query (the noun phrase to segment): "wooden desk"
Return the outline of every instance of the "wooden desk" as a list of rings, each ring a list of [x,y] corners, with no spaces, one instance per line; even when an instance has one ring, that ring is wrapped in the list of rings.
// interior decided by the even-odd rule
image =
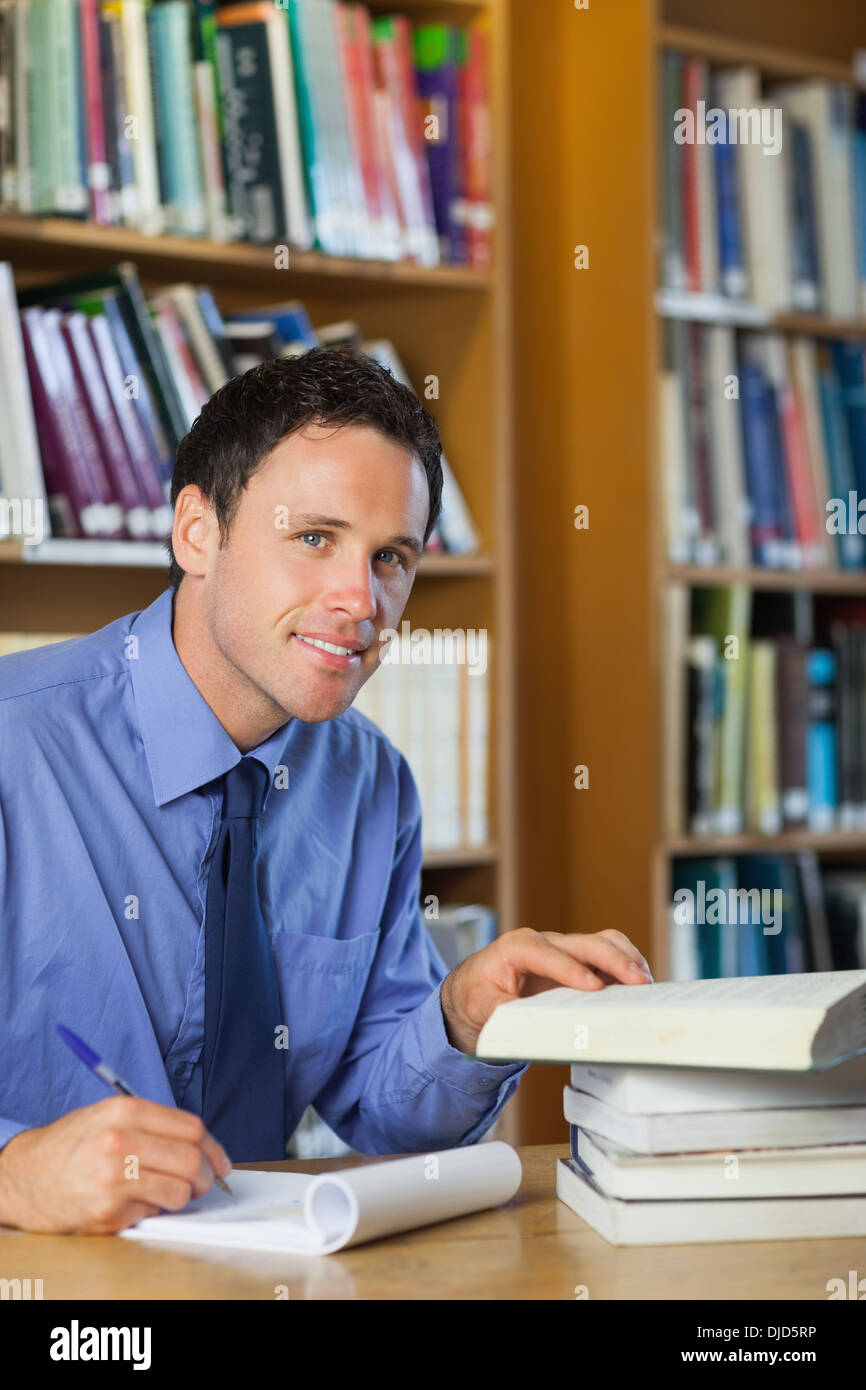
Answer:
[[[43,1299],[275,1299],[278,1286],[286,1286],[290,1299],[516,1299],[575,1300],[575,1286],[586,1286],[590,1300],[765,1299],[826,1300],[827,1279],[847,1276],[850,1268],[866,1274],[863,1239],[811,1240],[632,1248],[611,1246],[554,1196],[555,1159],[567,1156],[566,1144],[520,1148],[524,1177],[518,1195],[506,1206],[323,1257],[151,1246],[114,1237],[39,1236],[0,1228],[0,1277],[43,1278]],[[363,1157],[258,1165],[313,1173],[381,1160]]]

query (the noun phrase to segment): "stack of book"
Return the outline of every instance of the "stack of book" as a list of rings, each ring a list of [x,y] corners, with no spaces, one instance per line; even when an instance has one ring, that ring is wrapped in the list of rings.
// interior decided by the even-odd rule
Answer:
[[[753,66],[711,68],[703,59],[666,51],[662,87],[662,130],[663,283],[672,290],[748,299],[772,312],[796,310],[850,316],[866,309],[866,94],[852,86],[817,78],[762,85],[761,73]]]
[[[145,233],[246,241],[333,254],[435,265],[444,261],[486,270],[492,262],[492,218],[488,35],[482,23],[413,25],[405,15],[372,15],[364,5],[315,0],[218,5],[202,0],[0,0],[0,209],[27,214],[53,214],[136,228]]]
[[[570,1127],[570,1157],[557,1160],[556,1187],[558,1197],[612,1244],[669,1244],[866,1235],[866,970],[627,986],[615,984],[589,992],[560,988],[498,1006],[482,1030],[475,1052],[481,1060],[571,1062],[570,1084],[564,1088],[564,1117]]]
[[[186,283],[166,286],[155,295],[145,296],[134,265],[124,262],[112,269],[15,292],[11,267],[0,261],[0,405],[15,428],[0,434],[0,497],[44,502],[43,536],[137,540],[166,538],[173,522],[168,497],[175,450],[210,396],[231,378],[271,357],[296,354],[316,345],[346,341],[374,357],[404,384],[411,385],[395,346],[385,339],[365,340],[357,325],[338,324],[315,329],[302,302],[291,301],[223,317],[209,288]],[[471,555],[480,549],[478,533],[448,460],[443,456],[442,513],[426,549]]]

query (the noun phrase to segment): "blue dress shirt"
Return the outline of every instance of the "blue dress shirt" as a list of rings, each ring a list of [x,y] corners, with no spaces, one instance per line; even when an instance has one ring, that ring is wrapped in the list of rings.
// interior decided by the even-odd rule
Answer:
[[[142,1097],[200,1112],[204,1005],[204,925],[207,879],[221,810],[221,778],[242,756],[190,678],[174,647],[171,632],[173,592],[167,588],[152,605],[80,639],[0,658],[0,1147],[21,1129],[52,1122],[71,1109],[105,1099],[106,1089],[61,1042],[54,1027],[60,1021],[84,1038]],[[409,764],[370,720],[352,708],[332,720],[309,724],[293,718],[253,751],[272,774],[259,833],[257,888],[276,963],[285,1040],[287,1138],[310,1103],[350,1146],[367,1153],[418,1152],[473,1143],[486,1133],[527,1067],[487,1064],[468,1058],[448,1043],[439,991],[447,971],[420,913],[421,810]]]

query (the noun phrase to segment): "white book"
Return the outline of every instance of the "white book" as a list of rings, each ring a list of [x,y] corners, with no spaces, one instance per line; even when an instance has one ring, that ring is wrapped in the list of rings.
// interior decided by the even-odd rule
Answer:
[[[166,215],[160,199],[146,13],[144,0],[124,0],[120,7],[125,65],[125,79],[130,126],[129,133],[137,198],[136,228],[146,235],[160,235],[165,229]]]
[[[866,1144],[866,1105],[831,1105],[731,1111],[696,1111],[678,1114],[652,1113],[629,1114],[566,1085],[563,1094],[564,1117],[570,1125],[586,1129],[635,1152],[657,1154],[750,1148],[784,1148],[856,1142]]]
[[[866,1050],[866,969],[672,982],[612,984],[591,991],[557,987],[498,1005],[480,1032],[475,1055],[484,1060],[594,1061],[757,1070],[809,1071],[831,1065]]]
[[[488,799],[489,743],[490,735],[489,704],[491,643],[488,639],[487,648],[487,667],[483,672],[480,667],[466,671],[466,699],[467,722],[465,741],[466,773],[467,784],[466,793],[466,841],[469,846],[486,845],[490,838]]]
[[[434,819],[434,803],[432,783],[433,762],[438,753],[430,740],[430,669],[422,664],[407,664],[396,668],[400,673],[403,707],[405,711],[406,735],[404,751],[415,781],[422,808],[422,841],[425,851],[438,849]]]
[[[452,661],[441,661],[428,667],[430,724],[429,737],[433,752],[431,760],[433,811],[436,844],[438,849],[451,849],[460,846],[464,840],[460,809],[460,762],[459,693],[460,667]]]
[[[851,1194],[866,1195],[866,1144],[848,1143],[777,1149],[724,1150],[653,1155],[640,1154],[581,1128],[573,1131],[573,1156],[606,1196],[630,1201],[675,1199],[679,1201],[707,1198],[727,1201],[752,1198],[811,1197]]]
[[[694,509],[690,502],[688,476],[688,448],[683,407],[682,379],[678,371],[672,368],[659,373],[659,407],[660,447],[665,508],[668,558],[672,564],[681,565],[688,564],[691,558],[693,538],[699,527]]]
[[[43,473],[23,344],[12,266],[7,262],[0,262],[0,420],[4,421],[0,434],[0,491],[8,499],[30,500],[41,503],[42,528],[44,537],[51,535],[51,529]]]
[[[558,1159],[556,1175],[556,1195],[612,1245],[693,1244],[711,1242],[745,1242],[758,1240],[849,1237],[866,1235],[866,1196],[751,1198],[721,1202],[716,1200],[626,1201],[607,1196],[573,1160]]]
[[[677,1113],[745,1110],[836,1105],[866,1105],[866,1053],[818,1073],[782,1073],[775,1071],[738,1071],[684,1067],[640,1067],[574,1063],[570,1070],[570,1086],[627,1113]]]
[[[318,1255],[494,1207],[511,1200],[519,1188],[523,1171],[516,1151],[500,1140],[486,1143],[349,1168],[319,1175],[235,1169],[229,1177],[231,1196],[214,1185],[207,1194],[188,1203],[183,1211],[147,1218],[119,1233],[124,1239],[241,1248]]]

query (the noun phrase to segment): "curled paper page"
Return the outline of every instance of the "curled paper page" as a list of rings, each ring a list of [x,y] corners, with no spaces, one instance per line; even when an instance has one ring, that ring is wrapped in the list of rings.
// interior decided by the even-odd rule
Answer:
[[[523,1171],[516,1150],[498,1140],[313,1176],[299,1174],[234,1170],[230,1177],[232,1197],[215,1188],[180,1212],[151,1217],[119,1233],[124,1237],[178,1244],[205,1244],[319,1255],[495,1206],[512,1199],[519,1187]]]

